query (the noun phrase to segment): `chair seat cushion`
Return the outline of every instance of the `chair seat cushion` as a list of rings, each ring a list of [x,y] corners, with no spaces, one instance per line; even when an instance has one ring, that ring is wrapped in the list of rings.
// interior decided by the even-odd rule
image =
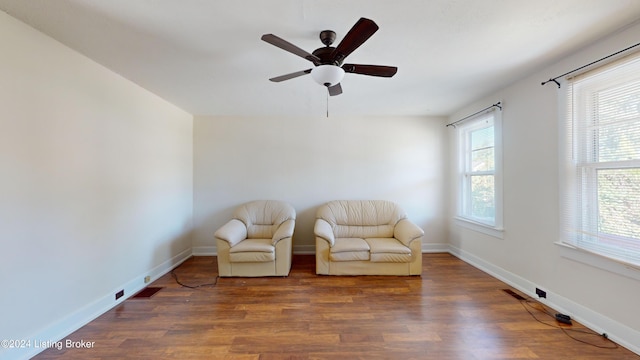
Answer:
[[[229,249],[230,262],[266,262],[275,260],[275,249],[271,242],[271,239],[245,239]]]
[[[369,244],[371,255],[370,257],[372,262],[398,262],[402,263],[411,261],[411,249],[406,246],[396,239],[394,238],[368,238],[364,240]]]
[[[363,238],[336,238],[334,246],[330,249],[330,259],[333,261],[365,261],[369,260],[369,252],[370,248],[368,243]]]

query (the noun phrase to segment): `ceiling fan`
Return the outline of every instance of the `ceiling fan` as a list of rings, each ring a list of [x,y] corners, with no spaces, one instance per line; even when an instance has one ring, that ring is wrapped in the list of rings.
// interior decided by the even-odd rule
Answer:
[[[320,40],[326,46],[317,49],[310,53],[273,34],[265,34],[260,38],[264,41],[303,58],[313,63],[315,67],[313,68],[279,76],[269,79],[274,82],[280,82],[304,75],[310,74],[316,82],[328,88],[329,95],[334,96],[342,93],[341,82],[345,73],[350,73],[382,77],[391,77],[395,75],[398,67],[377,65],[343,64],[344,59],[371,37],[379,28],[374,21],[364,18],[360,18],[335,48],[331,46],[336,38],[336,33],[331,30],[320,31]]]

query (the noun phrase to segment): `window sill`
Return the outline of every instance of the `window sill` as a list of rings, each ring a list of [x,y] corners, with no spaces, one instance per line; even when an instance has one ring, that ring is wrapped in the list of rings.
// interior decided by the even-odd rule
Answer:
[[[640,280],[640,269],[627,264],[624,264],[590,252],[579,249],[563,242],[558,241],[554,243],[559,247],[561,256],[566,258],[572,260],[591,266],[617,274],[636,280]]]
[[[454,219],[454,223],[462,227],[482,233],[499,239],[504,239],[504,229],[495,227],[485,224],[473,221],[463,217],[456,216]]]

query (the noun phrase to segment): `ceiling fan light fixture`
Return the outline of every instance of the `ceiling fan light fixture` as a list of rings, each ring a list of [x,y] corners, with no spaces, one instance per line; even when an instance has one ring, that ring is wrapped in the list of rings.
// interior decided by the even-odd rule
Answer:
[[[312,69],[311,75],[315,82],[321,85],[328,87],[333,86],[341,82],[344,76],[345,72],[341,67],[334,65],[320,65]]]

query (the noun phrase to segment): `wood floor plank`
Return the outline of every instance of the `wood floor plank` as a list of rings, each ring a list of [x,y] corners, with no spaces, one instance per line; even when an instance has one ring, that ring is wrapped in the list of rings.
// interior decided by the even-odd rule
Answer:
[[[502,290],[510,287],[500,281],[448,254],[423,254],[423,276],[320,276],[315,274],[315,258],[311,255],[294,255],[292,271],[288,277],[250,278],[217,278],[216,257],[193,257],[174,271],[181,283],[193,286],[211,284],[195,288],[182,287],[169,273],[152,284],[164,288],[150,299],[129,299],[67,337],[74,341],[95,341],[92,349],[49,349],[33,358],[37,360],[60,359],[227,359],[252,360],[299,359],[446,359],[480,360],[493,359],[533,359],[640,360],[639,356],[590,331],[576,321],[572,327],[561,326],[547,314],[554,312],[531,299],[522,303]],[[568,334],[582,341],[605,348],[591,346],[570,338]]]

